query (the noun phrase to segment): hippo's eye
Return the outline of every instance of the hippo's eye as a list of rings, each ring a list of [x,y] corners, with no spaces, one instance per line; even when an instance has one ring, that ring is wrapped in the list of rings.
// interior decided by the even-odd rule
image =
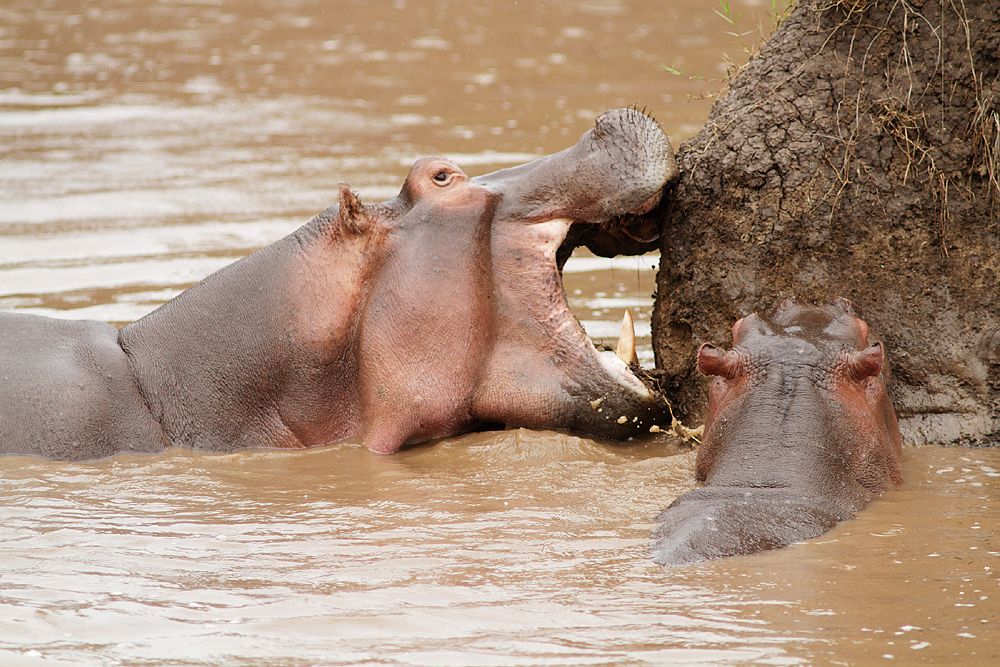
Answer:
[[[450,183],[453,175],[452,172],[446,170],[442,170],[433,175],[433,180],[436,184],[440,186],[444,186]]]

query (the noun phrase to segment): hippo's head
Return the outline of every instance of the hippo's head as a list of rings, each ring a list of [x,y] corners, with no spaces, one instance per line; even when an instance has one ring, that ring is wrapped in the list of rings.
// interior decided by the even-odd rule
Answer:
[[[357,342],[358,417],[367,447],[388,453],[405,444],[467,431],[476,424],[501,424],[566,430],[619,441],[646,432],[665,419],[666,403],[644,385],[621,359],[599,353],[568,308],[556,255],[571,226],[583,224],[612,228],[620,216],[644,214],[658,202],[665,184],[677,176],[670,143],[654,120],[635,110],[623,109],[603,114],[574,147],[530,163],[471,179],[444,157],[423,157],[412,168],[397,198],[378,204],[363,204],[344,186],[339,207],[326,212],[341,236],[359,239],[353,246],[365,255],[364,268],[358,274],[356,317],[350,325]]]
[[[698,354],[698,369],[712,378],[704,437],[696,461],[696,478],[704,486],[683,496],[662,514],[654,556],[659,562],[676,563],[762,551],[821,534],[837,522],[851,517],[870,500],[901,481],[900,463],[901,439],[885,383],[889,377],[889,366],[882,343],[876,339],[848,301],[839,298],[827,307],[806,307],[789,300],[782,303],[770,319],[753,314],[738,320],[733,327],[733,348],[727,352],[706,343]]]
[[[847,300],[839,299],[827,307],[804,307],[789,299],[782,303],[769,321],[753,313],[733,325],[733,349],[727,352],[709,344],[703,345],[698,354],[698,368],[712,379],[709,396],[709,413],[696,467],[696,477],[700,482],[758,487],[799,486],[807,476],[816,476],[820,482],[833,479],[849,488],[854,510],[900,481],[900,436],[885,383],[891,374],[882,343],[874,337]],[[767,456],[752,466],[739,465],[730,454]],[[798,453],[796,457],[784,457],[790,450]]]

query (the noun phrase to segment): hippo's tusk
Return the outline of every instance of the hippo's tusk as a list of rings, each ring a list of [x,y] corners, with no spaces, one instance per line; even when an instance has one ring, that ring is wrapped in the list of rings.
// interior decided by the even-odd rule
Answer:
[[[629,365],[638,363],[635,347],[635,333],[633,321],[630,312],[626,310],[623,317],[622,328],[616,350],[616,356],[626,364]]]

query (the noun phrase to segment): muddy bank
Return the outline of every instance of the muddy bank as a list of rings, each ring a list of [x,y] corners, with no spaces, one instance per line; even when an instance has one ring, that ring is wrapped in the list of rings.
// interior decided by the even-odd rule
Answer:
[[[703,417],[705,383],[694,370],[695,351],[701,342],[729,343],[731,323],[750,312],[769,312],[787,296],[824,303],[839,295],[853,300],[886,341],[894,371],[893,394],[906,444],[1000,445],[1000,306],[997,302],[1000,261],[998,227],[1000,160],[1000,9],[985,0],[944,7],[916,2],[834,3],[806,0],[784,21],[760,53],[732,82],[730,91],[715,104],[704,130],[679,148],[682,179],[673,192],[673,207],[666,212],[653,325],[655,355],[679,412],[692,421]]]

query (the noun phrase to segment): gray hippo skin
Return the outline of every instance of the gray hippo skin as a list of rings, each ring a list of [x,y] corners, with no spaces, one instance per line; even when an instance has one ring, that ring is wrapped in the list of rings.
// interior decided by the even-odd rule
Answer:
[[[407,444],[466,432],[486,423],[557,429],[622,441],[667,421],[665,401],[646,387],[622,361],[599,354],[568,308],[555,255],[572,224],[596,225],[609,234],[658,203],[664,185],[678,175],[669,142],[655,121],[635,110],[623,109],[603,114],[575,146],[527,164],[471,179],[445,158],[431,157],[416,161],[397,198],[378,204],[362,204],[346,186],[341,186],[340,201],[285,238],[216,272],[143,318],[119,330],[93,321],[64,321],[18,314],[0,314],[0,451],[74,460],[98,458],[125,451],[160,451],[173,445],[209,451],[310,447],[359,436],[372,451],[390,453]]]
[[[901,439],[894,411],[886,390],[890,370],[883,347],[847,300],[838,299],[826,307],[806,307],[789,300],[782,303],[770,320],[754,314],[737,321],[733,327],[733,349],[727,352],[706,343],[699,351],[698,366],[702,373],[713,377],[703,440],[696,459],[696,479],[702,486],[682,495],[659,515],[652,557],[661,564],[676,565],[768,550],[821,535],[839,522],[851,518],[869,501],[901,482]]]

